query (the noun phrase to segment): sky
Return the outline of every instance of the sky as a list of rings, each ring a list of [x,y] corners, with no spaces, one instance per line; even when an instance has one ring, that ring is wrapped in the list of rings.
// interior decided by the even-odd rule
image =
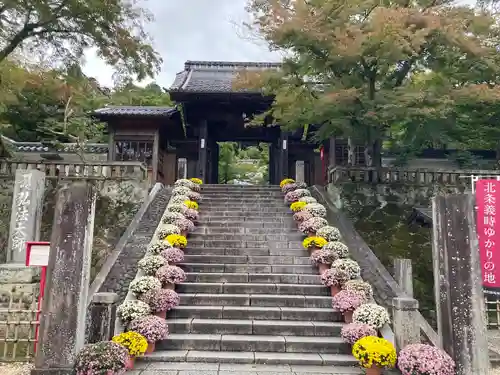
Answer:
[[[147,0],[142,7],[150,9],[156,20],[146,27],[153,40],[155,49],[159,52],[163,59],[163,64],[161,72],[155,80],[160,86],[169,87],[173,81],[176,73],[183,70],[185,61],[190,60],[247,61],[280,61],[280,56],[269,51],[265,43],[259,42],[245,34],[241,25],[248,18],[244,8],[247,0]],[[105,64],[96,56],[95,51],[88,51],[84,68],[86,74],[97,79],[104,86],[112,86],[112,79],[113,69]]]

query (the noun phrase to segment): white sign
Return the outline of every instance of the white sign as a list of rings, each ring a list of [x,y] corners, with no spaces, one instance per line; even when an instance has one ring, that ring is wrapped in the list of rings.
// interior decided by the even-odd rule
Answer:
[[[27,266],[48,266],[50,249],[50,245],[31,245],[30,249],[28,262]]]

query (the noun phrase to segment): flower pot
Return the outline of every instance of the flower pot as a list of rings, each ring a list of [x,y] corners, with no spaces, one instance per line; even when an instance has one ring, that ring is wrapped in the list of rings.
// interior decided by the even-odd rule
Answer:
[[[352,323],[353,321],[353,311],[351,310],[352,311],[347,311],[343,313],[345,323]]]
[[[308,232],[308,236],[307,234],[308,237],[312,237],[316,236],[316,233],[312,231]]]
[[[365,369],[366,373],[366,375],[381,375],[382,373],[382,368],[379,367],[374,364],[371,368],[367,368]]]
[[[330,270],[330,265],[326,264],[318,264],[318,270],[320,275],[327,271],[329,268]]]
[[[188,231],[181,231],[180,234],[181,235],[185,237],[187,237],[188,233]]]
[[[156,343],[154,342],[152,343],[148,342],[148,346],[146,352],[147,353],[149,354],[154,352],[155,350]]]
[[[155,312],[154,315],[164,319],[166,319],[166,317],[167,311],[158,311],[160,312]]]
[[[175,290],[175,284],[164,284],[163,287],[163,289],[171,290]]]
[[[131,356],[129,356],[127,361],[125,367],[127,370],[130,370],[134,368],[135,361],[135,357]]]
[[[340,291],[341,290],[338,286],[334,285],[335,286],[331,286],[331,296],[333,297],[337,295]]]

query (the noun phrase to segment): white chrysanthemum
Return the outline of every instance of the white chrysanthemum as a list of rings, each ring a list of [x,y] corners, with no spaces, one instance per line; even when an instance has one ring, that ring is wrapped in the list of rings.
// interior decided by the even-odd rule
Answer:
[[[301,202],[305,202],[307,204],[313,203],[317,203],[317,200],[314,198],[310,196],[306,196],[299,198],[300,203]]]
[[[181,203],[182,204],[169,204],[166,209],[170,212],[174,212],[181,213],[181,214],[186,210],[188,209],[187,206]]]
[[[326,217],[327,213],[326,208],[322,205],[318,203],[310,203],[305,206],[303,210],[312,214],[313,216],[318,217]]]
[[[295,194],[299,199],[303,197],[310,197],[311,195],[311,193],[306,189],[298,189],[294,191]]]
[[[348,281],[344,284],[343,289],[350,291],[352,291],[362,293],[365,295],[367,300],[371,300],[373,297],[373,290],[372,286],[368,283],[362,280],[358,279],[359,280],[352,280]]]
[[[191,190],[190,188],[183,186],[178,186],[173,189],[171,194],[173,195],[171,196],[180,195],[184,195],[184,196],[188,195]]]
[[[168,235],[175,234],[179,234],[181,233],[181,229],[177,225],[171,224],[163,224],[157,231],[157,238],[160,240],[164,240]]]
[[[349,255],[349,251],[347,246],[346,245],[339,241],[331,241],[324,245],[323,249],[329,251],[330,251],[335,254],[336,259],[340,259],[347,258]]]
[[[376,329],[380,329],[386,324],[390,323],[389,315],[387,310],[383,307],[374,303],[371,303],[362,305],[355,310],[353,314],[353,323],[363,323],[368,325]]]
[[[178,179],[174,184],[175,187],[186,187],[190,189],[193,189],[196,184],[190,180],[188,179]]]
[[[130,284],[129,289],[137,296],[145,293],[151,290],[160,289],[162,286],[160,281],[156,277],[152,276],[143,276],[133,280]]]
[[[138,263],[138,268],[142,270],[145,274],[151,276],[155,275],[158,269],[163,266],[167,264],[167,262],[163,256],[159,255],[148,255],[140,260]]]
[[[361,272],[359,264],[355,261],[347,258],[348,259],[337,259],[337,260],[333,262],[331,267],[334,272],[340,271],[341,272],[345,272],[349,277],[349,279],[356,279],[360,278],[360,274]]]
[[[176,196],[172,196],[169,202],[169,204],[181,204],[186,201],[188,201],[190,200],[188,196],[189,195],[174,195]]]
[[[150,315],[151,311],[149,305],[144,302],[137,300],[129,300],[121,304],[117,309],[117,314],[120,319],[124,322],[129,322],[135,319],[144,317]]]
[[[149,245],[149,246],[147,250],[148,254],[153,255],[159,255],[162,251],[172,247],[168,242],[163,240],[159,240]]]
[[[184,219],[184,215],[183,214],[179,212],[174,212],[168,211],[163,214],[161,221],[165,224],[175,224],[176,221],[180,219]]]
[[[340,238],[340,232],[336,227],[330,226],[325,226],[317,231],[316,235],[325,238],[328,242],[334,241],[338,241]]]

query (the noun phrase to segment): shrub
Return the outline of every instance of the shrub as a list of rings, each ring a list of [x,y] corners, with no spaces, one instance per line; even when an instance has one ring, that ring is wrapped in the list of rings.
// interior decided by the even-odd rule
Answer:
[[[181,250],[177,248],[170,248],[163,251],[162,250],[161,256],[165,259],[167,263],[172,264],[176,264],[184,261],[184,252]]]
[[[353,345],[357,341],[362,338],[368,336],[377,336],[377,331],[372,327],[366,324],[360,323],[351,323],[344,326],[341,331],[341,336],[343,340],[349,344]]]
[[[128,351],[129,355],[134,357],[141,356],[146,352],[148,345],[146,338],[139,333],[134,331],[128,331],[130,332],[125,332],[115,336],[112,339],[112,341],[125,347]]]
[[[166,241],[173,247],[181,248],[182,249],[186,247],[187,245],[187,240],[185,236],[173,234],[168,236],[167,235]]]
[[[176,292],[172,290],[166,289],[160,289],[158,290],[152,290],[148,292],[143,294],[140,298],[141,301],[147,303],[153,313],[168,311],[180,304],[180,298]]]
[[[354,357],[358,360],[361,366],[365,368],[370,368],[374,365],[383,368],[393,368],[396,363],[396,351],[392,343],[385,339],[373,336],[366,336],[357,341],[353,346],[352,352]]]
[[[157,316],[152,315],[138,318],[130,322],[129,329],[138,333],[145,337],[148,343],[153,343],[167,338],[169,333],[167,324],[166,320]]]
[[[335,227],[327,225],[317,231],[317,235],[324,238],[329,242],[334,241],[338,241],[340,238],[340,231]]]
[[[167,264],[167,262],[163,256],[157,255],[148,255],[140,260],[138,263],[138,268],[142,270],[145,274],[150,276],[155,275],[158,269],[163,266]]]
[[[129,289],[137,296],[147,292],[150,290],[159,289],[162,287],[160,280],[153,276],[144,276],[134,279],[130,284]]]
[[[316,248],[321,249],[327,242],[324,238],[320,237],[308,237],[303,240],[303,247],[307,249]]]
[[[444,351],[436,347],[423,344],[413,344],[405,347],[399,352],[398,367],[403,375],[455,375],[455,364],[452,358]]]
[[[332,307],[333,309],[342,313],[355,310],[363,304],[367,302],[366,296],[362,293],[353,291],[342,290],[332,298]]]
[[[385,308],[374,303],[371,303],[362,305],[355,310],[353,314],[353,322],[368,324],[369,325],[376,329],[379,329],[390,322],[389,315]]]
[[[102,375],[107,374],[110,372],[117,374],[124,372],[129,356],[128,350],[123,346],[111,341],[97,342],[99,343],[86,345],[77,353],[74,368],[76,375]]]
[[[149,315],[151,311],[150,310],[149,306],[145,303],[141,301],[137,300],[129,300],[123,302],[117,309],[117,313],[118,317],[122,320],[122,322],[126,323],[137,318]]]
[[[157,271],[156,276],[161,282],[163,285],[170,284],[179,284],[183,282],[186,278],[184,271],[180,268],[176,266],[163,266]]]

